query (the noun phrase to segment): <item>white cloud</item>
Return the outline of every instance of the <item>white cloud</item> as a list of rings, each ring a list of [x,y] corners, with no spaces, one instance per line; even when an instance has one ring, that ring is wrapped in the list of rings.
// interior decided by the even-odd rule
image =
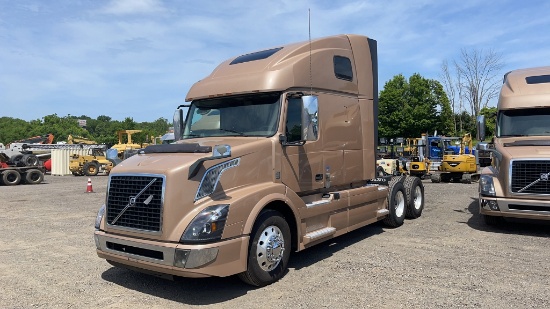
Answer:
[[[166,10],[162,4],[159,0],[110,0],[112,1],[99,11],[106,14],[122,15],[141,14],[149,14],[163,12]]]

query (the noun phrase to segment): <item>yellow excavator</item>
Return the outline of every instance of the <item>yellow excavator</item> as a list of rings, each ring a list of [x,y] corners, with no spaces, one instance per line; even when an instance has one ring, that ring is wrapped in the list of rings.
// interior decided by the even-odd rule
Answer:
[[[137,144],[132,142],[132,135],[136,133],[142,132],[142,130],[117,130],[118,140],[118,144],[114,145],[110,148],[117,149],[119,158],[123,160],[132,155],[140,149],[148,145],[149,144]],[[127,143],[123,143],[123,137],[127,135]]]
[[[426,134],[422,134],[422,138],[414,138],[408,139],[408,145],[409,153],[411,154],[410,159],[408,172],[410,175],[419,177],[421,179],[425,179],[426,176],[430,176],[430,160],[425,156],[427,140],[426,138]]]
[[[458,155],[452,154],[444,154],[441,164],[439,168],[440,173],[434,173],[431,177],[431,181],[436,183],[443,182],[457,182],[468,183],[477,182],[481,176],[477,171],[476,157],[472,152],[473,148],[471,134],[468,133],[464,135],[460,144],[460,150]],[[467,144],[469,147],[469,154],[465,150]]]
[[[70,134],[69,133],[67,140],[67,144],[77,144],[94,145],[98,144],[95,140],[91,140],[91,139],[80,136],[74,136]]]

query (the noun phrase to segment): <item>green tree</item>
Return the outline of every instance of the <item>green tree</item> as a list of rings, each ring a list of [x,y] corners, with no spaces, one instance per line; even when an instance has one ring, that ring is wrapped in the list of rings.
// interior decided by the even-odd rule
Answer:
[[[8,117],[0,117],[0,143],[8,144],[14,141],[26,138],[31,137],[30,133],[32,128],[32,125],[25,121],[21,119],[14,118]]]
[[[492,137],[496,134],[496,119],[497,107],[485,107],[480,110],[480,114],[485,116],[486,127],[485,132],[486,139],[490,139]],[[477,135],[473,135],[471,136],[475,136]]]
[[[476,125],[473,119],[470,114],[466,111],[462,111],[461,113],[456,114],[454,118],[459,122],[462,124],[461,127],[462,129],[457,131],[454,135],[458,136],[462,136],[466,133],[470,133],[472,137],[476,137]]]
[[[451,134],[453,125],[451,106],[441,84],[435,80],[427,79],[416,73],[411,76],[408,81],[400,74],[396,76],[385,84],[384,89],[381,91],[379,99],[379,137],[419,137],[421,133],[432,132],[436,130],[442,134]]]
[[[120,130],[132,130],[136,129],[144,131],[132,136],[133,143],[150,143],[153,137],[162,135],[166,133],[171,125],[166,118],[159,118],[152,122],[144,122],[140,123],[136,122],[130,117],[125,118],[124,121],[113,120],[111,117],[104,115],[98,116],[96,120],[85,115],[77,116],[68,115],[64,117],[60,117],[56,114],[44,116],[42,119],[33,120],[28,122],[23,120],[7,117],[0,117],[0,143],[7,144],[19,140],[39,135],[53,134],[55,138],[54,142],[67,141],[68,134],[89,138],[99,143],[110,145],[118,143],[118,137],[116,132]],[[78,123],[80,119],[86,120],[86,127],[80,127]],[[126,143],[126,138],[122,141]]]

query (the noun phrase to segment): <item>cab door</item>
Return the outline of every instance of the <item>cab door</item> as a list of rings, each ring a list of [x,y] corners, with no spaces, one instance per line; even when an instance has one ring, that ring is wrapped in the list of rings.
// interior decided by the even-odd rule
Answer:
[[[287,145],[283,145],[281,160],[281,181],[292,190],[300,195],[302,193],[312,193],[321,189],[324,185],[322,144],[320,140],[310,141],[300,144],[295,142],[301,140],[302,130],[302,112],[301,97],[287,97],[286,104],[284,124],[284,135],[287,141]]]

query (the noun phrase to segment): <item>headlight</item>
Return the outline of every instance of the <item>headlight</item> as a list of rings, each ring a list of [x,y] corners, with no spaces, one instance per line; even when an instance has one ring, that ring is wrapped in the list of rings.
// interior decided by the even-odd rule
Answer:
[[[489,175],[481,175],[479,183],[479,191],[481,195],[488,196],[494,196],[496,195],[494,186],[493,177]]]
[[[105,205],[102,205],[98,212],[95,222],[95,229],[98,230],[100,229],[100,225],[103,217],[105,213],[106,207]]]
[[[221,205],[210,206],[206,208],[198,214],[196,216],[185,230],[180,239],[180,243],[199,242],[207,242],[221,239],[227,217],[229,205],[225,204]]]

